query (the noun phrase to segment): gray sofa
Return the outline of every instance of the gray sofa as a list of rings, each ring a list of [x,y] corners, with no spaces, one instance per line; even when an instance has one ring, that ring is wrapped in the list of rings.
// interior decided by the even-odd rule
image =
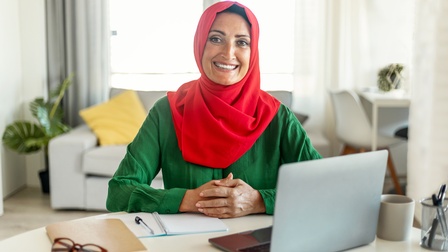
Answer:
[[[106,210],[105,205],[107,194],[108,182],[113,175],[117,168],[126,151],[126,145],[108,146],[99,146],[97,138],[87,125],[80,125],[69,132],[54,138],[49,142],[50,189],[51,207],[54,209],[74,209],[97,210]],[[157,100],[166,94],[166,91],[137,91],[138,95],[147,111],[150,109]],[[326,157],[329,152],[329,144],[325,137],[320,133],[310,132],[309,135],[313,144],[320,153]],[[270,91],[271,94],[290,107],[292,103],[292,93],[287,91]],[[158,188],[163,188],[162,177],[160,173],[153,182],[151,186]],[[110,94],[110,98],[124,90],[118,89],[112,88]],[[299,118],[303,120],[306,118]]]

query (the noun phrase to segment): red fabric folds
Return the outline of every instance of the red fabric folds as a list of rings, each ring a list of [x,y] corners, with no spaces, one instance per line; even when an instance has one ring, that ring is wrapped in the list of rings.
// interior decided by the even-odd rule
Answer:
[[[212,168],[226,168],[242,156],[246,151],[250,149],[269,124],[277,112],[280,102],[270,95],[260,89],[260,77],[258,47],[259,29],[258,22],[255,16],[247,7],[235,2],[225,1],[210,6],[202,15],[197,28],[194,41],[194,51],[196,62],[201,74],[199,79],[184,84],[175,92],[167,92],[179,146],[185,161]],[[202,67],[201,61],[210,28],[217,14],[235,4],[244,9],[251,26],[251,45],[250,66],[247,74],[240,82],[227,86],[214,83],[207,78]]]

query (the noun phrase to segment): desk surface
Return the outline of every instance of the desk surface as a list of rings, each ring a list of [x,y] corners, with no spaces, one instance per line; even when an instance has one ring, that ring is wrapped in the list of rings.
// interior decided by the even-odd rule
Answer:
[[[409,93],[404,92],[403,90],[399,90],[388,92],[388,93],[376,91],[362,90],[357,93],[373,104],[379,107],[409,107],[410,105],[410,101],[411,101]]]
[[[371,121],[372,125],[371,146],[371,150],[376,150],[378,146],[378,141],[379,113],[379,108],[409,108],[411,102],[410,95],[403,90],[397,90],[391,91],[386,93],[375,90],[376,89],[371,90],[367,88],[368,89],[358,91],[359,96],[364,99],[371,104]],[[398,122],[398,118],[394,118],[395,121]]]
[[[147,238],[140,239],[149,251],[180,251],[220,251],[209,244],[208,239],[212,237],[216,237],[229,234],[268,226],[272,224],[272,216],[262,215],[254,215],[238,218],[223,220],[229,228],[229,232],[222,232],[201,234],[170,236]],[[0,251],[22,251],[47,252],[51,250],[51,244],[47,235],[44,227],[20,234],[0,242]],[[414,228],[412,231],[412,239],[404,242],[393,242],[377,239],[369,245],[350,250],[354,252],[383,251],[383,252],[396,251],[427,251],[419,246],[420,230]]]

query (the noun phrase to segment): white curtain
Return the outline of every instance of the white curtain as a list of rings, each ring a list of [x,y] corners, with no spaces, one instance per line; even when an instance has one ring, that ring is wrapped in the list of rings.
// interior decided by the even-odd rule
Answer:
[[[349,89],[362,87],[367,84],[366,77],[367,69],[371,69],[369,35],[368,18],[365,0],[331,0],[326,2],[328,17],[326,30],[328,36],[326,40],[327,51],[326,60],[328,69],[331,74],[326,76],[326,88],[345,88]]]
[[[334,128],[331,104],[327,91],[329,89],[359,89],[370,86],[376,86],[377,73],[379,69],[391,63],[401,63],[405,65],[407,71],[410,64],[413,14],[413,2],[406,0],[379,1],[375,0],[301,0],[296,2],[296,25],[295,60],[294,64],[295,82],[294,92],[295,96],[293,108],[297,111],[311,115],[305,126],[306,130],[318,130],[323,131],[332,144],[333,154],[337,154],[339,145],[334,134]],[[404,76],[408,79],[407,72]]]
[[[295,52],[294,72],[295,76],[294,99],[293,109],[311,116],[304,126],[309,131],[323,131],[337,149],[337,143],[334,133],[333,117],[327,92],[328,89],[343,88],[353,89],[368,85],[367,77],[371,68],[370,53],[368,18],[366,0],[303,0],[296,1]]]
[[[331,107],[327,92],[328,89],[355,89],[360,88],[369,84],[366,77],[366,69],[371,69],[370,53],[369,46],[369,27],[367,26],[368,18],[365,0],[326,0],[327,7],[326,10],[328,19],[326,23],[326,32],[327,36],[325,40],[326,54],[324,58],[328,72],[322,76],[324,81],[321,91],[323,97],[326,104],[325,118],[334,118],[333,111]],[[340,153],[338,142],[335,133],[334,124],[327,120],[326,127],[326,131],[332,145],[332,149],[334,154]]]
[[[416,125],[409,128],[408,176],[408,195],[416,200],[416,218],[421,221],[421,207],[418,201],[425,197],[430,197],[433,193],[437,193],[441,184],[448,183],[448,73],[446,67],[448,63],[448,15],[448,1],[442,0],[416,1],[415,26],[415,35],[413,55],[413,64],[411,72],[412,76],[411,80],[412,96],[410,119],[410,125]]]
[[[110,38],[109,19],[109,11],[108,0],[46,0],[46,6],[47,28],[48,70],[49,88],[52,89],[66,78],[70,73],[74,73],[75,78],[63,101],[63,105],[66,121],[69,125],[74,126],[81,124],[82,120],[78,115],[79,110],[106,100],[108,96],[109,84],[109,44]]]

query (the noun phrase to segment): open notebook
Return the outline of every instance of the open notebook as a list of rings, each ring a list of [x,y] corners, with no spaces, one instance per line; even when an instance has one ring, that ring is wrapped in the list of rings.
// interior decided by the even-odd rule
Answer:
[[[273,226],[209,239],[210,243],[225,251],[288,251],[339,251],[368,244],[375,240],[380,203],[385,173],[388,151],[378,151],[355,154],[287,164],[281,166],[278,179],[275,209],[273,219]]]
[[[140,212],[138,213],[119,213],[106,215],[104,218],[120,219],[138,238],[169,235],[176,235],[211,232],[227,231],[228,228],[223,221],[217,218],[208,217],[203,214],[188,213],[174,214],[158,214],[157,212],[153,213]],[[145,222],[143,223],[137,224],[135,220],[137,216],[141,218]]]

